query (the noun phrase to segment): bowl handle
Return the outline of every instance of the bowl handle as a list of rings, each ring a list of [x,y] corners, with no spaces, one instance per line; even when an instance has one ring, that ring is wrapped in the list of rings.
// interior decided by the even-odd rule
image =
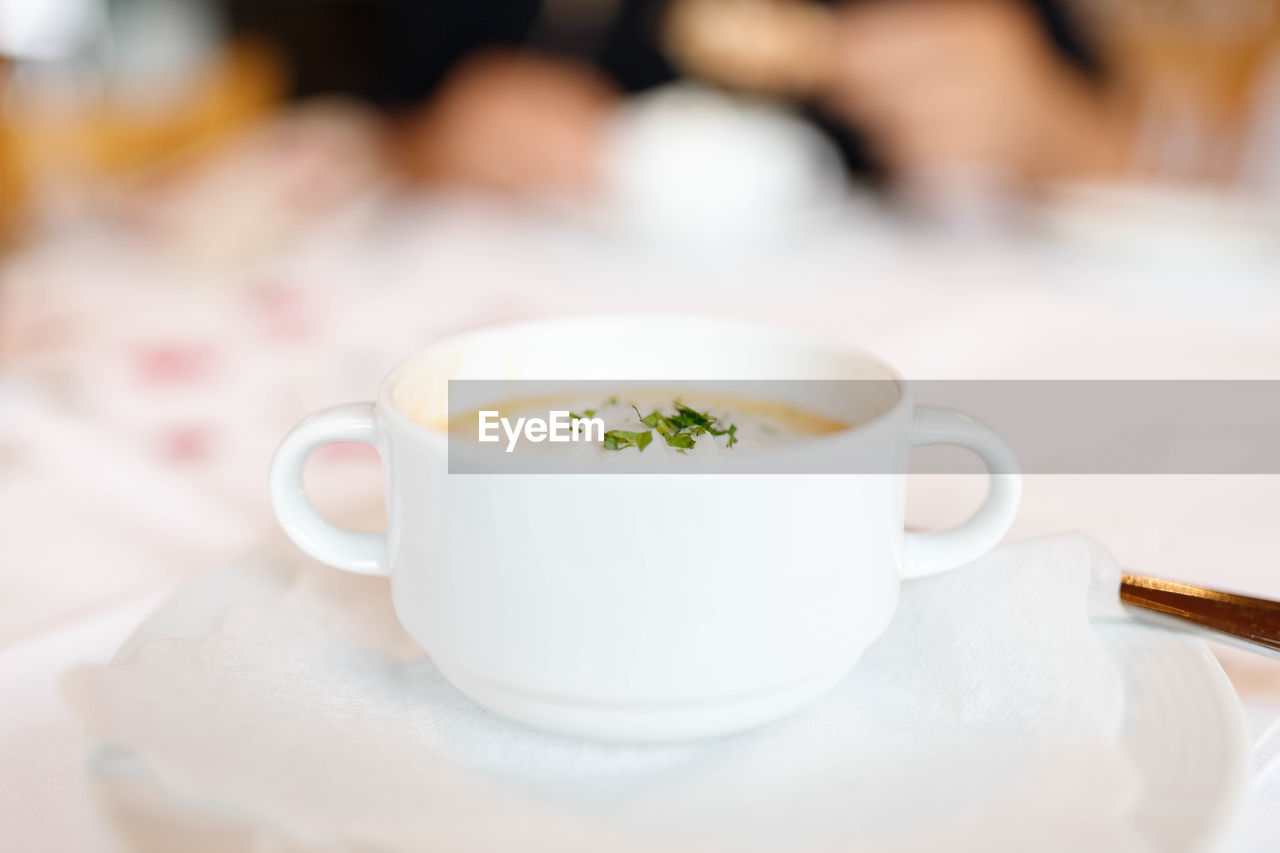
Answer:
[[[385,534],[353,531],[331,523],[317,511],[304,492],[302,478],[305,461],[313,450],[324,444],[343,441],[360,442],[383,452],[374,403],[366,402],[342,405],[312,414],[299,423],[282,441],[273,458],[270,471],[270,494],[274,512],[285,533],[305,553],[330,566],[360,574],[389,575],[388,551]]]
[[[982,460],[987,469],[990,482],[986,499],[974,515],[958,527],[936,532],[906,534],[903,576],[907,578],[927,577],[968,563],[994,548],[1007,533],[1016,517],[1021,498],[1022,480],[1019,465],[1012,451],[1000,436],[983,423],[959,411],[933,407],[918,407],[914,412],[909,438],[911,446],[954,445],[971,450]]]

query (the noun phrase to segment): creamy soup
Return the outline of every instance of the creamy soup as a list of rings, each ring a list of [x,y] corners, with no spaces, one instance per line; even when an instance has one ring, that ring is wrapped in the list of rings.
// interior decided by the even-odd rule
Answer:
[[[724,396],[702,395],[687,398],[669,394],[644,392],[628,396],[547,398],[508,402],[470,411],[449,420],[450,440],[489,445],[508,453],[555,447],[561,452],[640,455],[699,454],[742,452],[818,437],[848,429],[850,425],[782,403]]]

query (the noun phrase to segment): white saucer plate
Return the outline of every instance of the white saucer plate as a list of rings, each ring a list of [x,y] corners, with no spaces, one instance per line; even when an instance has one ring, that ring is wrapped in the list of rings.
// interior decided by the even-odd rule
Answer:
[[[1096,625],[1103,643],[1113,654],[1123,674],[1128,701],[1120,739],[1135,768],[1141,785],[1133,816],[1151,851],[1159,853],[1215,853],[1228,849],[1247,795],[1248,746],[1241,706],[1229,680],[1205,643],[1194,637],[1124,622],[1106,622]],[[268,601],[288,582],[273,561],[261,555],[199,577],[156,611],[119,650],[117,660],[130,658],[142,645],[161,638],[199,638],[216,629],[225,614],[240,603]],[[91,750],[90,777],[104,780],[126,774],[135,783],[150,775],[139,761],[116,747]],[[177,822],[201,820],[202,807],[175,791],[154,801],[172,802],[175,813],[164,817]],[[164,789],[160,780],[147,777],[146,784]]]

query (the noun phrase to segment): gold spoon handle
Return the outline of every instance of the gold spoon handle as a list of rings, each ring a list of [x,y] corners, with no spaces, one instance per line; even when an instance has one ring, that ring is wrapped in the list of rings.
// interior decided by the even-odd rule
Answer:
[[[1190,628],[1216,639],[1254,651],[1280,657],[1280,602],[1137,575],[1126,574],[1122,577],[1120,596],[1122,602],[1135,618],[1174,627]]]

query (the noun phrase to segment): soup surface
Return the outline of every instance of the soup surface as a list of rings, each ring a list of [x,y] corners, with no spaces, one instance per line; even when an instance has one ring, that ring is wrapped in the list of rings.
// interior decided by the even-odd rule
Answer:
[[[509,401],[451,417],[448,427],[450,440],[491,446],[504,452],[557,452],[644,455],[738,453],[818,437],[848,429],[850,425],[780,402],[712,395],[684,397],[658,391],[621,396],[571,396]]]

